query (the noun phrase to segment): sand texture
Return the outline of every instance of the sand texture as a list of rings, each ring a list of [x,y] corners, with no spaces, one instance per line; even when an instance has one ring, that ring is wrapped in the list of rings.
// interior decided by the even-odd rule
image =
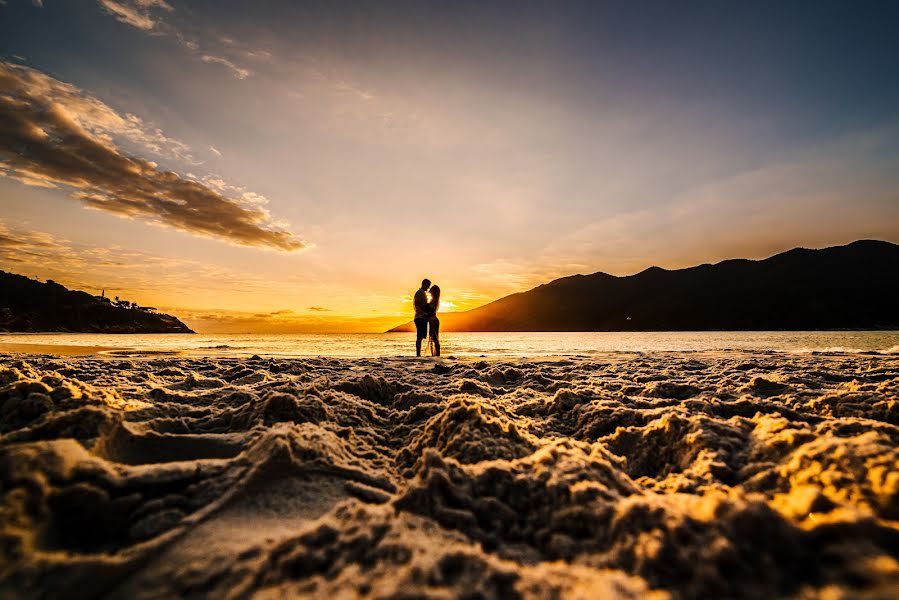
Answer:
[[[329,597],[334,598],[740,598],[899,598],[899,356],[797,355],[770,353],[657,353],[532,360],[270,359],[0,357],[0,597],[9,598]]]

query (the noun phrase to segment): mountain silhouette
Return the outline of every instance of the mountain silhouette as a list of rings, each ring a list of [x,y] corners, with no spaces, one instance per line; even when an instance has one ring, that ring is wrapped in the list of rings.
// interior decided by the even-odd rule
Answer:
[[[565,277],[521,293],[513,294],[467,312],[440,314],[442,331],[647,331],[870,329],[899,329],[899,245],[882,241],[862,240],[847,245],[815,250],[798,248],[761,260],[738,259],[674,270],[652,267],[634,275],[618,277],[603,273]],[[413,331],[412,323],[399,326],[389,331]]]
[[[0,331],[11,332],[68,332],[91,333],[194,333],[188,327],[174,316],[157,313],[153,309],[116,306],[107,299],[102,299],[82,291],[70,290],[52,280],[44,283],[19,275],[0,271]]]

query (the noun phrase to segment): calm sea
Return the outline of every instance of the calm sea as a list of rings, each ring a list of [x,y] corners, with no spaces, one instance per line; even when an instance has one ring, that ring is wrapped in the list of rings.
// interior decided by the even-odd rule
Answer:
[[[443,356],[512,356],[583,355],[618,351],[633,352],[741,350],[795,352],[862,352],[899,353],[899,331],[842,331],[838,332],[670,332],[510,333],[443,333]],[[397,356],[414,354],[414,335],[409,333],[386,334],[245,334],[187,335],[165,334],[144,335],[66,334],[0,334],[0,353],[3,343],[101,347],[114,354],[139,353],[177,352],[190,355],[220,355],[331,356],[354,357]],[[40,351],[52,353],[52,349],[47,348]]]

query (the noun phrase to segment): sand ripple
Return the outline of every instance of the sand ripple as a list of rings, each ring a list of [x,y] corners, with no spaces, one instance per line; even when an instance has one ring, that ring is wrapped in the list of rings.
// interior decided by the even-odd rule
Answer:
[[[533,360],[465,360],[345,359],[0,358],[0,596],[15,598],[281,597],[285,595],[396,598],[872,597],[899,597],[899,357],[888,355],[791,355],[771,353],[658,353]]]

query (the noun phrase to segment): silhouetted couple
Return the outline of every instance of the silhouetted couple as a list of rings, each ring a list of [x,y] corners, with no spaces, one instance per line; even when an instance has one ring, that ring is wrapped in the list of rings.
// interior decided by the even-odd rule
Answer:
[[[432,354],[440,357],[439,327],[440,323],[437,317],[440,300],[440,290],[439,286],[431,284],[430,280],[424,279],[419,290],[415,292],[413,304],[415,312],[414,322],[416,329],[416,355],[421,356],[422,341],[428,336],[432,349]]]

